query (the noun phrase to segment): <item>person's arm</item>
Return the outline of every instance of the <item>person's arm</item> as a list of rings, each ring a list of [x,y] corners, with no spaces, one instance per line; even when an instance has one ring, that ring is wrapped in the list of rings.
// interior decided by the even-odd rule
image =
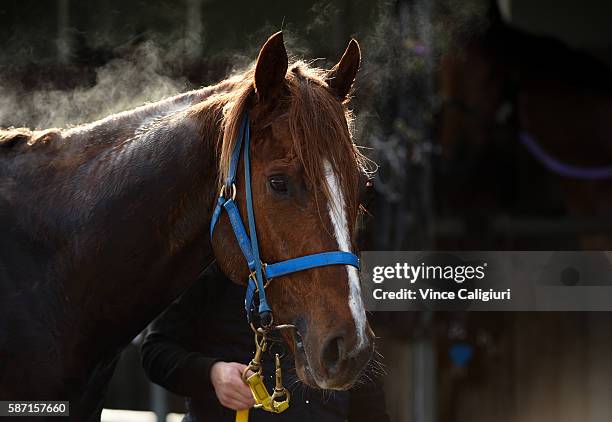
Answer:
[[[179,395],[195,398],[210,398],[214,394],[223,406],[236,410],[251,408],[254,404],[252,394],[241,378],[242,372],[246,366],[235,362],[223,362],[218,358],[206,356],[193,348],[193,338],[199,334],[194,331],[196,327],[195,321],[201,312],[206,312],[206,294],[216,294],[208,291],[214,282],[200,279],[164,312],[148,327],[141,347],[142,365],[150,380]],[[221,282],[231,282],[224,278]],[[214,274],[208,272],[211,278]]]
[[[147,375],[151,381],[162,386],[176,394],[189,397],[198,397],[214,392],[210,377],[211,368],[218,359],[196,352],[192,349],[195,321],[198,315],[198,309],[201,309],[205,294],[203,280],[199,280],[189,289],[151,324],[146,331],[141,348],[142,364]]]
[[[350,390],[348,422],[369,422],[373,421],[380,422],[389,422],[389,417],[387,413],[384,393],[382,385],[382,381],[379,377],[363,385],[361,385]]]

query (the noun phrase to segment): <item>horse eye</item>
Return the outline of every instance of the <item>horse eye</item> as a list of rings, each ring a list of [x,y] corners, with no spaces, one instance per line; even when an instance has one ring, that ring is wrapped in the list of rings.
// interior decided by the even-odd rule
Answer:
[[[278,193],[286,194],[288,191],[287,181],[285,177],[283,176],[273,176],[269,178],[269,185],[272,190]]]

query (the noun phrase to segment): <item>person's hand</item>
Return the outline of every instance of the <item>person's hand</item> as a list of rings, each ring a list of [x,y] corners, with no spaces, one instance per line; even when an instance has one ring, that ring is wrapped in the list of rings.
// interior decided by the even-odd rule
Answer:
[[[255,403],[251,392],[248,386],[244,384],[241,377],[246,365],[234,362],[215,362],[211,368],[210,375],[211,381],[214,387],[217,398],[222,405],[233,410],[241,410],[251,408]]]

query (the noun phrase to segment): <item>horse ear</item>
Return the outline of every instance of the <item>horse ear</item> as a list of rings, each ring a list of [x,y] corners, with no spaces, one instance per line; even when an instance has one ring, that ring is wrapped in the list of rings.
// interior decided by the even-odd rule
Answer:
[[[361,58],[361,53],[358,41],[351,39],[341,59],[329,72],[327,78],[328,85],[336,96],[343,101],[348,97],[360,66]]]
[[[286,50],[284,44],[282,31],[274,34],[266,41],[261,50],[258,57],[255,70],[255,78],[254,85],[259,100],[266,100],[272,98],[278,95],[285,79],[288,67],[288,59]]]

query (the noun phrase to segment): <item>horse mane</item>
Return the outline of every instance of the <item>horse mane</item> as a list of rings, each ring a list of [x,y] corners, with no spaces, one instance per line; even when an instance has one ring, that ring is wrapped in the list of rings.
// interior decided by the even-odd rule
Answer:
[[[369,173],[368,161],[353,142],[353,114],[347,106],[348,100],[341,103],[331,92],[325,81],[328,71],[313,67],[302,61],[297,61],[290,66],[285,79],[286,94],[280,101],[278,109],[287,111],[281,116],[288,118],[290,132],[293,142],[293,150],[303,167],[308,185],[320,188],[327,201],[332,199],[326,183],[316,182],[325,179],[324,159],[328,160],[340,183],[347,204],[356,204],[358,199],[352,196],[356,190],[357,179],[351,176],[360,173]],[[217,114],[214,119],[204,123],[206,133],[210,134],[213,124],[221,124],[221,130],[217,143],[219,154],[219,169],[218,182],[220,188],[228,174],[230,158],[238,136],[244,114],[251,106],[255,94],[254,83],[254,66],[242,74],[227,81],[233,84],[232,89],[211,96],[202,106],[216,103]],[[279,117],[272,111],[272,115]]]
[[[22,128],[16,128],[0,129],[0,151],[3,149],[10,149],[24,143],[30,146],[39,143],[44,143],[60,135],[60,133],[58,129],[37,130],[33,131],[27,128],[20,127]]]
[[[30,140],[31,135],[31,131],[26,128],[10,128],[8,129],[0,129],[0,148],[8,148],[12,147],[18,143]]]

